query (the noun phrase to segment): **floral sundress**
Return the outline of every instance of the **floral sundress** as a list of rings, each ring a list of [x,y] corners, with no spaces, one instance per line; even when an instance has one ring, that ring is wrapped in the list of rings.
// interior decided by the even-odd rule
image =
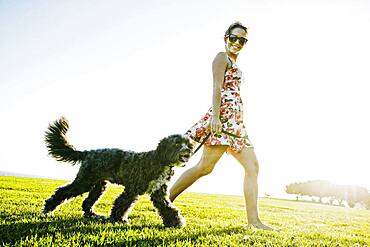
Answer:
[[[224,77],[224,82],[221,91],[220,119],[223,132],[211,134],[205,143],[205,145],[228,145],[233,150],[239,152],[245,147],[250,148],[254,148],[248,137],[243,120],[243,104],[240,95],[240,85],[242,81],[242,73],[235,63],[233,63],[229,57],[231,66],[226,69]],[[184,134],[192,140],[199,143],[201,143],[210,131],[210,124],[212,113],[212,106],[205,115]]]

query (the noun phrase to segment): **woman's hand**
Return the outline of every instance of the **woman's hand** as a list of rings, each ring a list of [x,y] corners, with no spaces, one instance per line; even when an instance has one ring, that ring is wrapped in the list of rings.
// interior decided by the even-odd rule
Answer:
[[[212,116],[211,123],[211,132],[214,133],[220,133],[222,130],[222,125],[220,120],[219,117],[215,116]]]

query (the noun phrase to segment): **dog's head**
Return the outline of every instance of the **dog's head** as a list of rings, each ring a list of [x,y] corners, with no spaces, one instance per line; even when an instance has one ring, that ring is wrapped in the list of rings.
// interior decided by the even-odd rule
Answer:
[[[187,137],[179,134],[174,134],[176,135],[171,135],[161,140],[157,147],[156,151],[160,158],[163,163],[172,165],[173,166],[184,166],[187,161],[188,161],[192,154],[193,146]]]

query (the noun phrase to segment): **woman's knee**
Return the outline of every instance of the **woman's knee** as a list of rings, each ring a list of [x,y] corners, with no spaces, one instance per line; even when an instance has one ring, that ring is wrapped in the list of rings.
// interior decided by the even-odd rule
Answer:
[[[204,176],[210,174],[213,170],[216,164],[221,157],[222,155],[225,151],[227,147],[228,146],[223,146],[219,145],[221,146],[205,146],[204,149],[201,159],[196,167],[199,176]]]
[[[259,173],[259,164],[257,160],[251,160],[251,162],[250,160],[246,166],[244,166],[245,170],[246,173],[252,176],[256,176],[257,177]]]
[[[259,170],[259,163],[253,149],[244,149],[240,152],[233,152],[231,153],[239,162],[243,167],[245,171],[248,176],[258,176]]]
[[[201,159],[201,160],[197,166],[196,165],[198,175],[201,177],[201,176],[205,176],[211,173],[213,170],[216,162],[212,162],[212,160]]]
[[[245,172],[245,175],[249,177],[256,177],[257,179],[259,172],[259,164],[257,160],[255,159],[246,159],[242,164],[243,167]]]

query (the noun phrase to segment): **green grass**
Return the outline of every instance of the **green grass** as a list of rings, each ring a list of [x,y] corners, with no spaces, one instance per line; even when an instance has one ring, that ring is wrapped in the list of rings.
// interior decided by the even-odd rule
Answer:
[[[365,246],[370,245],[370,211],[303,202],[263,198],[259,200],[260,215],[264,222],[282,231],[272,232],[253,229],[246,227],[246,215],[243,198],[236,196],[226,196],[191,193],[185,193],[178,198],[175,203],[180,209],[187,222],[187,227],[180,229],[164,228],[150,201],[148,196],[142,196],[130,216],[130,224],[126,226],[119,224],[106,223],[87,220],[82,217],[81,204],[86,195],[77,198],[59,207],[53,217],[41,217],[39,213],[45,200],[54,192],[56,188],[67,181],[0,176],[0,246],[280,246]],[[95,208],[98,213],[109,214],[113,201],[124,188],[112,185]]]

